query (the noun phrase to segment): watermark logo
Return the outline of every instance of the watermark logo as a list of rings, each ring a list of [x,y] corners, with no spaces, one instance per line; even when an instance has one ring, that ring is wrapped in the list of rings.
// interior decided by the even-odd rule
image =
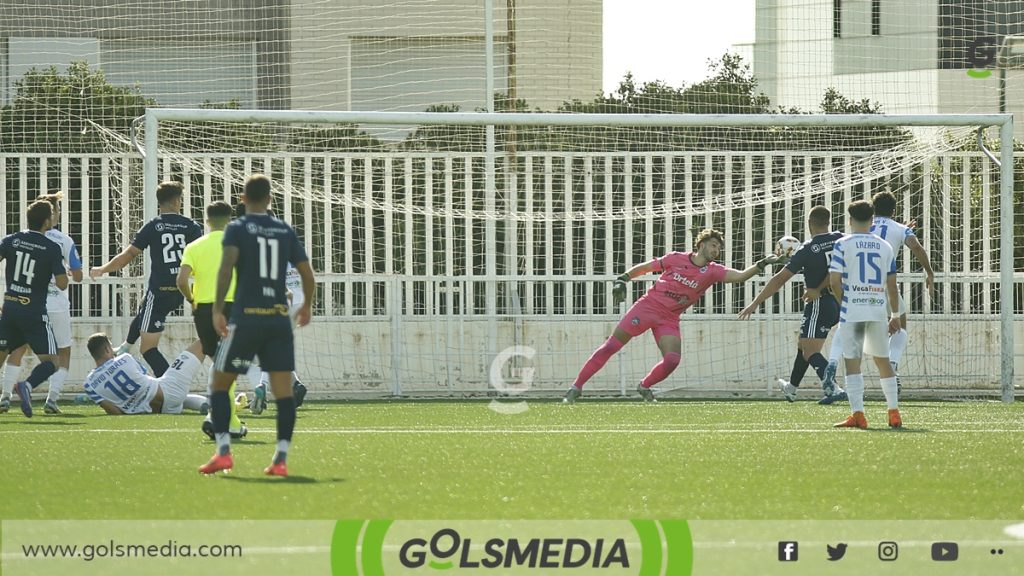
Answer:
[[[996,37],[978,37],[973,40],[969,46],[967,55],[970,68],[967,72],[968,76],[981,79],[991,76],[992,72],[991,68],[996,64],[998,48]]]
[[[534,375],[534,368],[529,366],[522,366],[521,359],[532,360],[538,353],[533,347],[517,345],[502,350],[491,363],[489,375],[489,381],[492,387],[499,392],[511,396],[518,396],[529,390],[532,386]],[[519,414],[529,409],[525,401],[505,402],[495,399],[489,405],[490,410],[503,414]],[[510,378],[506,380],[506,368]]]
[[[438,531],[428,540],[421,538],[412,538],[404,542],[399,550],[399,560],[403,567],[412,569],[427,566],[435,570],[466,569],[484,568],[488,569],[522,567],[548,569],[589,567],[606,569],[630,567],[630,561],[624,539],[618,538],[608,541],[603,538],[592,539],[567,537],[563,538],[491,538],[481,545],[470,538],[464,538],[456,529],[446,528]]]
[[[389,576],[417,574],[515,575],[596,574],[641,574],[645,576],[690,576],[693,566],[693,544],[689,524],[682,520],[554,520],[535,521],[515,520],[432,520],[423,521],[374,519],[338,521],[331,540],[331,574],[350,576]]]

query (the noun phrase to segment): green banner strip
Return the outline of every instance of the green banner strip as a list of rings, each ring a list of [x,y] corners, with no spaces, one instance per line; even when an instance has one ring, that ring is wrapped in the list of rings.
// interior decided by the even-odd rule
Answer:
[[[383,544],[385,536],[393,520],[370,520],[365,530],[362,542],[362,576],[384,576],[383,567]]]
[[[365,522],[364,520],[344,520],[336,522],[331,543],[331,568],[333,576],[346,576],[358,574],[357,557],[358,540],[360,532]]]
[[[665,537],[667,560],[666,574],[673,576],[690,576],[692,572],[693,560],[693,544],[688,522],[684,520],[659,520]]]
[[[640,570],[637,576],[660,576],[661,572],[662,554],[661,540],[656,523],[652,520],[630,520],[636,530],[640,540],[642,552]]]

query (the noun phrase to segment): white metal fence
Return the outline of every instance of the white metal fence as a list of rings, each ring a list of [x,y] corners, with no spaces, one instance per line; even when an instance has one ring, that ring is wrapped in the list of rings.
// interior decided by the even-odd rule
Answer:
[[[453,388],[451,354],[443,350],[423,353],[424,365],[395,364],[415,343],[394,338],[404,325],[420,324],[429,332],[489,319],[490,328],[462,333],[489,356],[510,345],[528,343],[531,325],[590,326],[573,339],[573,329],[543,345],[561,368],[550,372],[550,386],[565,384],[619,314],[611,308],[610,279],[631,265],[673,250],[690,249],[694,233],[709,225],[723,230],[728,240],[722,262],[740,269],[759,258],[783,233],[804,237],[806,210],[821,202],[833,209],[835,227],[842,227],[844,205],[889,185],[899,194],[899,219],[917,219],[917,233],[937,270],[935,298],[926,293],[920,272],[901,273],[901,289],[916,323],[922,313],[938,325],[957,326],[982,348],[962,351],[965,356],[984,358],[994,345],[992,363],[930,376],[929,384],[959,386],[957,379],[974,372],[973,384],[985,387],[998,382],[999,250],[1013,249],[1014,239],[999,238],[999,173],[981,153],[954,153],[912,168],[885,182],[839,188],[771,203],[721,211],[702,210],[705,200],[725,190],[751,191],[774,180],[807,178],[817,169],[851,163],[853,156],[818,153],[522,153],[516,174],[505,174],[505,160],[498,159],[496,198],[486,199],[483,154],[411,152],[257,156],[193,155],[185,160],[163,159],[161,178],[181,179],[186,185],[185,213],[201,221],[203,206],[211,200],[236,198],[242,184],[230,175],[264,171],[289,195],[277,203],[280,215],[297,227],[318,273],[316,341],[352,336],[352,326],[362,325],[378,345],[362,353],[393,389],[412,390],[421,385]],[[127,244],[144,219],[141,160],[135,155],[0,155],[1,234],[25,227],[24,208],[39,191],[66,190],[61,226],[77,241],[87,266],[106,262]],[[120,330],[134,311],[145,270],[137,261],[121,279],[72,286],[73,314],[78,324]],[[728,387],[761,389],[764,371],[786,372],[801,289],[793,282],[758,317],[779,327],[778,358],[767,358],[749,378],[721,364],[693,380],[698,384],[728,372]],[[731,327],[735,314],[762,288],[767,276],[741,286],[717,286],[687,314],[740,333],[744,348],[760,346],[750,332],[758,322]],[[332,387],[344,370],[347,352],[316,346],[334,359],[303,357],[322,385]],[[611,372],[596,384],[614,390],[648,367],[649,354],[641,353],[624,371]],[[682,216],[634,216],[634,210],[675,203],[695,208]],[[586,219],[573,216],[594,211],[622,210],[623,218]],[[1015,309],[1024,307],[1024,277],[1014,276]],[[463,377],[466,389],[486,389],[485,378]],[[533,218],[494,218],[502,210],[537,216]],[[901,270],[921,270],[904,250]],[[477,370],[477,363],[457,367],[463,374]],[[454,350],[457,338],[437,337]],[[646,286],[636,282],[633,298]],[[507,333],[495,324],[510,323]]]

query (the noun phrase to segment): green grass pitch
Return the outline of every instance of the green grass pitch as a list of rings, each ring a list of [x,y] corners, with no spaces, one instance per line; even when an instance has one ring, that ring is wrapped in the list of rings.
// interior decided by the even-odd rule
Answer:
[[[846,407],[823,407],[815,404],[756,401],[592,402],[584,400],[574,406],[532,401],[527,412],[510,416],[489,410],[486,402],[431,402],[309,403],[300,409],[288,479],[262,477],[275,445],[273,406],[260,417],[243,414],[251,430],[248,438],[234,445],[236,467],[230,474],[204,478],[195,471],[213,453],[213,444],[201,434],[198,415],[107,417],[91,406],[67,406],[66,415],[25,418],[15,410],[0,417],[3,457],[0,484],[7,487],[3,519],[187,519],[488,518],[870,519],[1003,519],[1024,517],[1024,496],[1019,476],[1024,467],[1024,403],[911,401],[902,406],[906,428],[897,432],[886,428],[884,404],[868,403],[869,430],[833,430],[830,425],[846,416]]]

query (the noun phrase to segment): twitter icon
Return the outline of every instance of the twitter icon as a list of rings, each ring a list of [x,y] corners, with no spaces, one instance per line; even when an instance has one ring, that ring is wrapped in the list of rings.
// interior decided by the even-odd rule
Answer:
[[[828,559],[830,561],[838,561],[844,557],[847,549],[847,543],[839,543],[834,547],[830,545],[826,545],[827,549]]]

